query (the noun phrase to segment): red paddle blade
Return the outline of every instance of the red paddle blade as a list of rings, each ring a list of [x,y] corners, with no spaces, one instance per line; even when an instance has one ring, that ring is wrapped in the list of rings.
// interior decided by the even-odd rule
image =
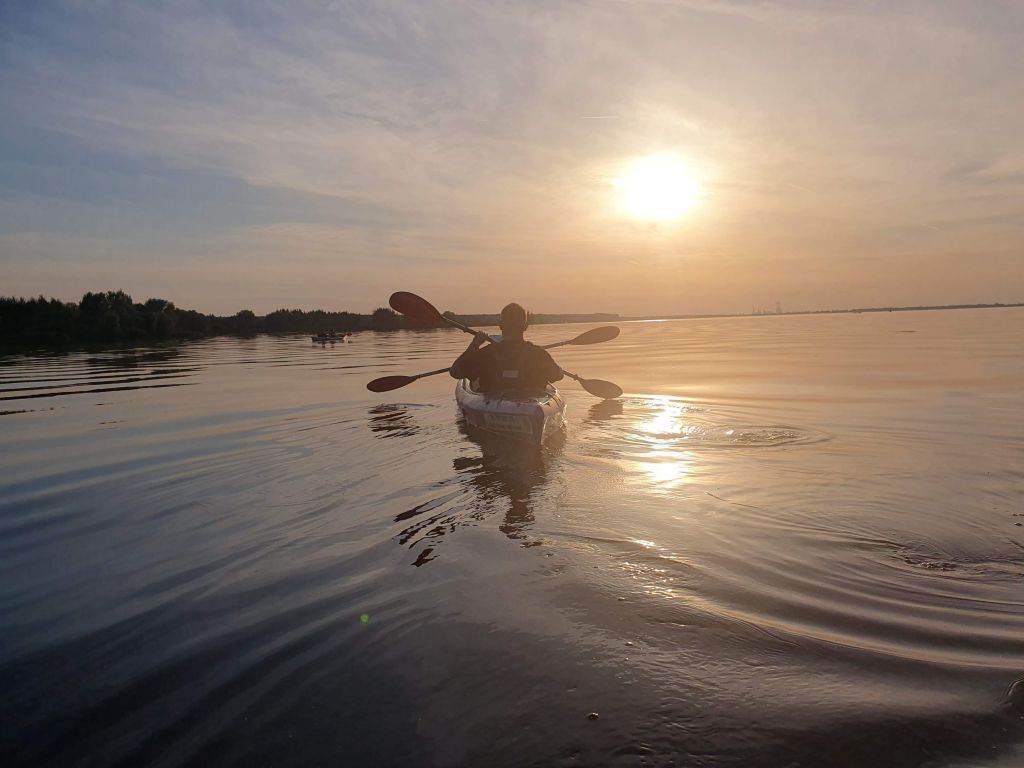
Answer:
[[[601,343],[615,339],[620,334],[620,328],[613,326],[605,326],[586,331],[568,343],[570,345],[587,345]]]
[[[367,383],[366,387],[369,391],[376,392],[385,392],[394,390],[405,386],[416,380],[416,378],[407,376],[396,375],[378,378]]]
[[[391,308],[403,315],[420,321],[437,321],[442,320],[440,312],[430,303],[416,294],[402,291],[391,294],[389,301]]]

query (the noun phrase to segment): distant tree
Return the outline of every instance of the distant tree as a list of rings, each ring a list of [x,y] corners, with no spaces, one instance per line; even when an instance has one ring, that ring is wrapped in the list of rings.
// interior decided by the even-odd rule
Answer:
[[[106,319],[111,310],[106,293],[100,293],[86,292],[79,303],[80,335],[87,340],[96,340],[103,338],[104,324],[111,325],[110,320]]]
[[[86,292],[83,296],[79,304],[80,312],[91,317],[101,315],[109,306],[107,299],[107,294],[103,293]]]
[[[9,297],[0,297],[0,343],[31,344],[55,344],[66,343],[73,338],[78,310],[76,305],[64,303],[54,298],[48,299],[41,295],[37,298],[29,299]]]
[[[223,333],[253,334],[259,332],[282,333],[316,332],[321,330],[350,331],[355,330],[436,327],[438,322],[419,323],[396,313],[388,307],[380,307],[370,315],[340,311],[280,309],[258,319],[249,308],[223,317],[178,308],[169,300],[153,297],[142,303],[134,303],[131,296],[122,290],[84,293],[79,303],[67,303],[41,296],[30,299],[0,296],[0,344],[21,345],[61,344],[71,341],[100,342],[151,339],[194,338]],[[444,313],[449,317],[455,316],[451,311]]]
[[[146,311],[144,305],[133,303],[131,296],[120,290],[101,293],[86,292],[79,305],[79,317],[81,321],[80,336],[87,339],[100,340],[118,340],[124,338],[138,338],[150,335],[150,330],[145,321]]]
[[[293,330],[294,320],[294,314],[297,310],[278,309],[268,314],[265,319],[265,326],[268,332],[273,333],[286,333]]]
[[[143,305],[133,303],[132,297],[122,290],[107,293],[110,309],[116,318],[116,338],[138,338],[147,336],[149,332],[144,320],[144,312]]]
[[[236,326],[236,332],[243,335],[252,335],[254,332],[256,320],[255,314],[250,310],[244,309],[235,314]]]
[[[184,310],[176,309],[175,312],[177,323],[177,335],[187,337],[198,337],[208,335],[211,330],[211,324],[209,318],[205,315],[194,310]]]
[[[275,311],[268,313],[264,319],[264,325],[267,331],[271,333],[278,333],[282,332],[283,316],[283,310],[275,310]]]
[[[371,320],[372,326],[375,330],[390,330],[400,327],[400,316],[393,310],[386,307],[381,307],[373,311]]]
[[[177,315],[175,305],[170,301],[158,298],[150,298],[142,305],[143,325],[147,330],[150,336],[157,339],[167,339],[173,337],[177,330]]]
[[[112,310],[106,310],[99,319],[95,329],[97,338],[103,340],[119,340],[122,335],[121,323],[117,313]]]
[[[173,309],[174,307],[173,303],[167,300],[158,298],[149,298],[143,305],[144,310],[148,313],[152,314],[156,314],[165,310],[166,309]]]

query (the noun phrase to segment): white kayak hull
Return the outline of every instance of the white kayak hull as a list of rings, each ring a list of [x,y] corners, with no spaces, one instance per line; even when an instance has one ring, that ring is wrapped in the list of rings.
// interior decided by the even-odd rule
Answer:
[[[561,430],[565,424],[565,402],[555,387],[549,385],[545,390],[530,394],[504,392],[482,393],[473,390],[468,380],[462,379],[456,386],[456,400],[468,425],[484,431],[539,445],[549,436]]]

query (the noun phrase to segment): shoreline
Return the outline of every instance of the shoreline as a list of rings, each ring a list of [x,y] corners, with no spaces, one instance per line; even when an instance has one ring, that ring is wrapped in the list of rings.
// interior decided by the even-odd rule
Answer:
[[[590,315],[538,315],[530,325],[587,324],[599,322],[657,322],[678,320],[709,319],[764,318],[794,316],[881,313],[981,309],[1024,308],[1024,302],[1013,303],[946,305],[903,307],[882,307],[754,313],[621,316],[605,313]],[[115,349],[128,349],[140,346],[157,346],[224,337],[249,338],[266,335],[286,337],[290,336],[307,337],[310,333],[301,331],[273,332],[259,330],[249,334],[232,333],[190,334],[161,339],[146,337],[86,341],[70,340],[48,344],[31,343],[21,344],[0,340],[0,356],[36,353],[41,354],[59,354],[80,351],[101,351]],[[455,319],[466,324],[481,327],[497,327],[499,316],[455,315]],[[370,328],[349,332],[353,340],[366,331],[397,331],[456,330],[449,327],[440,326],[420,326],[379,329]]]

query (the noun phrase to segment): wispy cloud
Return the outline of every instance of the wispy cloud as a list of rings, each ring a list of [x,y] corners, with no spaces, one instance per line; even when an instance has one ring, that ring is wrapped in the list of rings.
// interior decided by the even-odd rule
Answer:
[[[114,262],[111,247],[148,269],[165,263],[184,304],[198,292],[187,278],[235,268],[236,281],[209,310],[227,311],[249,293],[266,297],[283,273],[274,260],[316,264],[319,282],[337,280],[336,303],[366,310],[368,293],[387,296],[399,268],[404,280],[428,286],[454,307],[465,300],[453,283],[472,280],[477,302],[498,304],[509,292],[550,307],[681,311],[748,308],[755,297],[736,294],[737,275],[714,268],[715,254],[728,253],[750,291],[776,270],[773,253],[820,273],[846,274],[850,255],[937,251],[936,231],[979,258],[1024,244],[1019,223],[1024,125],[1021,91],[1024,8],[1013,2],[986,3],[732,2],[720,0],[467,3],[391,2],[175,4],[40,3],[2,11],[0,103],[21,150],[0,150],[0,261],[20,291],[50,291],[45,265],[74,263],[83,276]],[[692,217],[672,228],[639,225],[616,214],[610,184],[631,156],[666,149],[680,153],[705,177],[705,197]],[[677,293],[621,266],[623,259],[677,266],[700,277]],[[44,130],[66,148],[59,161],[23,157],[31,135]],[[175,193],[133,192],[128,180],[143,171]],[[568,281],[569,296],[538,285],[538,264]],[[970,276],[944,260],[950,300]],[[1024,289],[1019,270],[993,299]],[[115,173],[75,157],[117,158]],[[12,244],[27,231],[35,232],[35,250]],[[975,226],[955,225],[986,216],[984,245]],[[237,263],[244,252],[259,269],[242,270]]]

